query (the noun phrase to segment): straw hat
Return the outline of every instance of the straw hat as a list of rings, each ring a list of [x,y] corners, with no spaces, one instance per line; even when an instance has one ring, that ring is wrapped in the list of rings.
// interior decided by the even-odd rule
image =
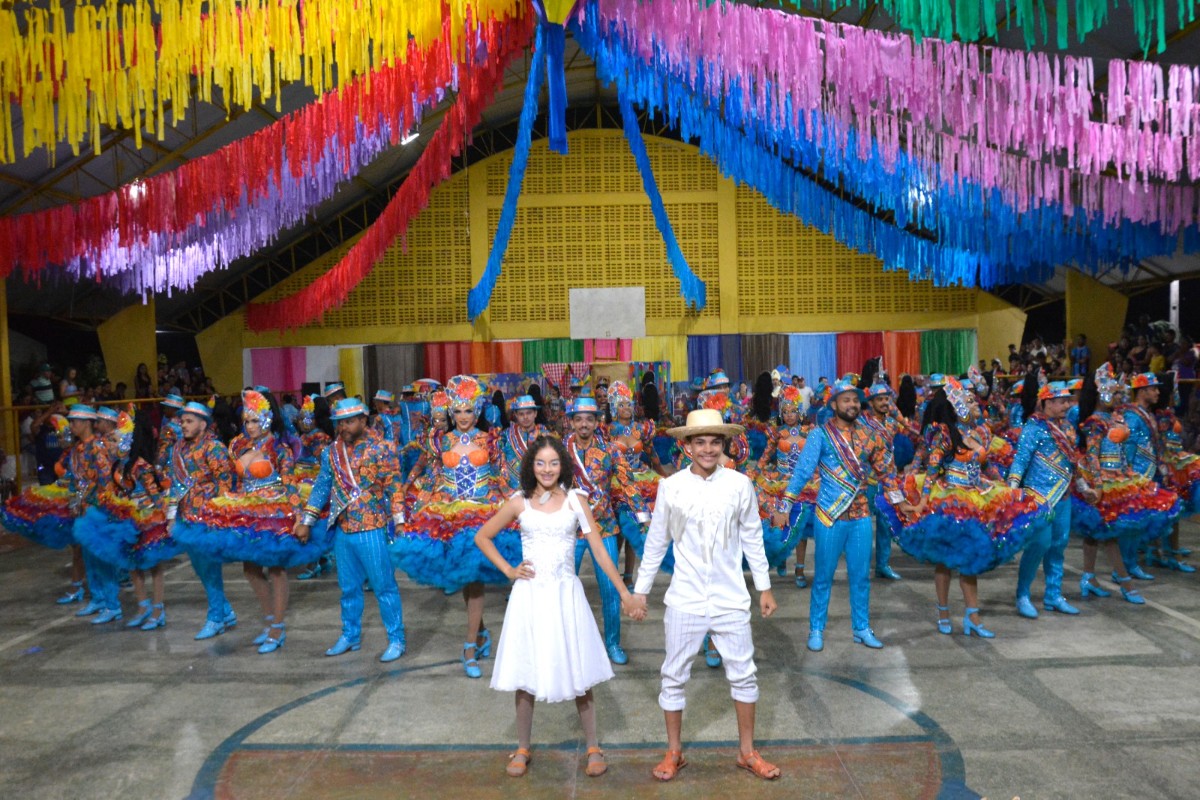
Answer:
[[[684,426],[668,429],[667,434],[677,439],[682,439],[693,436],[704,435],[717,435],[731,437],[744,433],[744,426],[724,423],[720,410],[702,408],[689,412]]]

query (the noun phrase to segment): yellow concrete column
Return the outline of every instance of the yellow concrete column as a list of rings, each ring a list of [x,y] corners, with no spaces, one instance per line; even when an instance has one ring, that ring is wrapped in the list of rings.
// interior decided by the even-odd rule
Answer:
[[[218,393],[225,395],[239,394],[243,386],[243,338],[245,322],[244,311],[239,310],[220,320],[196,335],[195,339],[205,373],[211,379]]]
[[[1119,339],[1123,327],[1128,306],[1128,298],[1098,281],[1074,269],[1067,269],[1066,274],[1066,336],[1073,341],[1076,334],[1086,334],[1091,356],[1089,368],[1094,369],[1105,362],[1108,344]]]
[[[363,346],[340,348],[338,352],[339,358],[339,377],[345,388],[347,397],[353,397],[357,395],[363,395],[369,407],[370,401],[364,394],[364,385]]]
[[[145,363],[153,376],[157,367],[156,322],[154,298],[150,297],[146,303],[129,306],[98,326],[97,330],[108,379],[114,384],[124,382],[129,389],[128,396],[132,397],[138,363]]]
[[[1027,316],[1025,312],[982,290],[977,291],[976,306],[978,318],[977,325],[977,348],[978,358],[989,362],[995,358],[1000,359],[1004,371],[1008,369],[1007,355],[1008,351],[1007,345],[1011,343],[1020,347]]]

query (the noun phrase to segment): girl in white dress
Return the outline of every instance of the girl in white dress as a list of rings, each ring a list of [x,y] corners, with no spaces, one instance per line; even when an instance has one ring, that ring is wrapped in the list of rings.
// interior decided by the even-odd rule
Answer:
[[[511,777],[524,776],[531,760],[530,743],[535,698],[547,703],[574,699],[588,745],[585,773],[594,778],[608,770],[596,733],[592,687],[614,676],[595,619],[574,568],[575,541],[580,530],[588,537],[598,564],[619,591],[625,612],[638,619],[644,616],[636,606],[601,542],[600,532],[587,503],[573,487],[572,463],[559,438],[541,435],[527,450],[520,469],[521,492],[513,495],[479,531],[474,540],[484,555],[514,582],[498,646],[491,688],[515,693],[519,749],[511,755],[507,771]],[[514,567],[503,558],[491,540],[515,520],[520,525],[523,562]]]

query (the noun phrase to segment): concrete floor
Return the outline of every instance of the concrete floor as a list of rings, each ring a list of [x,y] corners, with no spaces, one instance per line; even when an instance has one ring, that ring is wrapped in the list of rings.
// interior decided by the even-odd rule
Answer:
[[[484,660],[484,680],[468,681],[456,660],[465,620],[460,600],[402,582],[410,654],[388,666],[375,660],[386,644],[369,594],[363,651],[332,659],[321,655],[339,634],[337,588],[333,578],[294,583],[286,647],[261,657],[249,643],[258,630],[253,599],[236,566],[226,568],[227,589],[243,623],[232,632],[204,643],[191,639],[203,620],[202,588],[184,559],[171,566],[167,581],[168,626],[153,633],[87,625],[53,602],[65,585],[65,556],[0,534],[0,798],[58,798],[689,797],[1065,797],[1193,797],[1200,754],[1200,578],[1155,570],[1159,580],[1140,586],[1151,603],[1139,608],[1115,598],[1082,602],[1080,617],[1045,614],[1037,622],[1020,619],[1010,606],[1016,567],[1007,566],[980,581],[985,621],[998,635],[990,642],[960,635],[961,598],[952,598],[956,634],[942,637],[935,631],[931,571],[898,554],[893,560],[904,581],[872,583],[873,626],[888,647],[877,653],[851,643],[843,572],[835,585],[825,652],[806,652],[808,594],[786,582],[776,588],[781,610],[772,620],[754,622],[762,700],[758,709],[758,734],[764,754],[783,768],[784,778],[768,785],[734,768],[736,730],[723,674],[696,662],[684,724],[689,766],[673,784],[657,785],[647,773],[663,751],[662,717],[656,703],[665,576],[657,582],[650,621],[625,626],[630,663],[596,691],[601,736],[611,768],[601,779],[586,779],[573,704],[537,706],[531,773],[518,782],[502,772],[516,735],[511,697],[488,689],[491,663]],[[1068,553],[1068,598],[1077,602],[1080,553],[1076,542]],[[490,593],[487,620],[499,632],[504,594]],[[1200,525],[1187,523],[1184,541],[1200,551]]]

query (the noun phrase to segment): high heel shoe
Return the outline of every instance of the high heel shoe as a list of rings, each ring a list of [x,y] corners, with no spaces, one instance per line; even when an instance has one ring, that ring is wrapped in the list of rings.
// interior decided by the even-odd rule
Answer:
[[[1080,582],[1081,596],[1086,599],[1090,594],[1100,598],[1105,598],[1111,596],[1111,592],[1100,588],[1097,584],[1094,583],[1095,573],[1084,573],[1081,577]]]
[[[966,608],[963,621],[963,629],[964,635],[969,636],[973,634],[986,639],[994,638],[995,634],[991,631],[983,627],[982,624],[977,624],[971,621],[970,616],[980,610],[977,608]]]
[[[139,602],[138,607],[142,610],[126,623],[126,628],[140,628],[143,623],[148,619],[151,613],[151,601],[148,599]]]
[[[776,571],[777,576],[782,578],[786,576],[786,564],[784,563],[777,566]]]
[[[280,630],[279,637],[275,638],[268,636],[258,649],[258,653],[263,654],[270,653],[280,648],[284,645],[286,638],[286,633],[285,631],[286,623],[271,624],[269,630]]]
[[[273,623],[275,619],[273,615],[265,615],[264,620],[267,624],[259,635],[252,640],[252,644],[257,645],[262,645],[270,636],[271,623]]]
[[[808,584],[805,575],[804,569],[802,566],[795,569],[795,583],[796,587],[802,589],[807,588]]]
[[[491,655],[492,641],[489,630],[485,628],[479,632],[477,637],[476,656],[479,659],[486,659]]]
[[[947,635],[952,633],[951,620],[947,617],[943,618],[939,613],[939,617],[937,621],[937,629],[939,633]],[[946,606],[935,605],[935,609],[941,612],[948,612],[950,607]]]
[[[1137,589],[1132,587],[1126,588],[1125,584],[1130,583],[1133,579],[1130,577],[1120,578],[1114,575],[1114,578],[1123,597],[1126,601],[1132,604],[1142,605],[1146,602],[1144,598]]]
[[[56,604],[64,605],[83,601],[84,596],[83,581],[74,581],[71,585],[72,589],[66,594],[56,600]]]
[[[154,604],[152,607],[153,611],[159,612],[157,616],[152,616],[141,626],[141,630],[146,631],[151,631],[165,626],[166,622],[165,610],[163,604]]]
[[[474,642],[469,642],[464,644],[461,660],[465,673],[468,678],[477,679],[482,677],[482,671],[475,656],[467,657],[467,650],[475,651],[476,646]]]
[[[1154,576],[1148,573],[1138,564],[1135,564],[1128,569],[1129,575],[1135,579],[1147,581],[1154,580]],[[1115,582],[1117,573],[1114,570],[1113,576]]]

